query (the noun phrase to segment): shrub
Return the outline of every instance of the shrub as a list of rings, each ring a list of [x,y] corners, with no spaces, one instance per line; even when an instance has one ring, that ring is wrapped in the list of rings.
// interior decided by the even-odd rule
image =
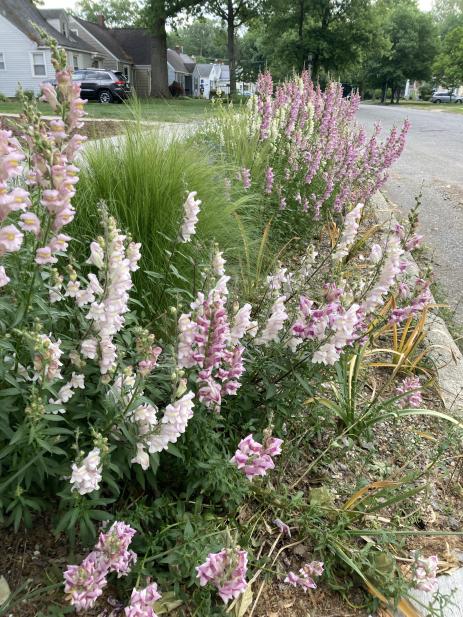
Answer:
[[[424,83],[420,86],[419,91],[419,97],[421,100],[428,101],[430,100],[433,93],[433,88],[431,84],[427,83]]]

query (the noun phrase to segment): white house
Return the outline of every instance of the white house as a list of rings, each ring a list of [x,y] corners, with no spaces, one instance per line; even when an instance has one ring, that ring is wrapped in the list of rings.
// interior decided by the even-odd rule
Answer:
[[[199,63],[194,66],[193,79],[194,86],[193,91],[195,96],[202,97],[208,99],[214,94],[219,93],[226,95],[230,93],[230,75],[229,66],[221,63],[209,64],[201,64]],[[245,94],[249,93],[254,94],[256,90],[256,84],[249,82],[237,81],[236,85],[238,94]]]
[[[69,65],[84,68],[92,66],[95,55],[95,50],[69,31],[67,36],[49,24],[30,0],[0,0],[0,93],[10,97],[15,96],[19,82],[25,90],[31,90],[39,94],[41,82],[55,78],[55,72],[51,64],[51,57],[50,50],[34,28],[34,23],[57,40],[58,44],[66,50]]]

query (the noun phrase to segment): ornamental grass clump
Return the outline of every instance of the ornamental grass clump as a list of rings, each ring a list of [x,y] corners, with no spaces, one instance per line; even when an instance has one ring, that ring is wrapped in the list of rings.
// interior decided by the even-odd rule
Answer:
[[[149,314],[154,306],[159,313],[176,303],[178,297],[192,300],[201,286],[199,271],[208,262],[211,239],[215,240],[226,253],[230,268],[237,274],[245,250],[252,262],[257,236],[257,226],[253,214],[255,207],[252,196],[232,193],[227,189],[228,169],[214,162],[206,148],[176,138],[168,139],[163,133],[131,125],[115,147],[109,140],[87,146],[79,161],[81,168],[79,190],[75,201],[78,215],[73,227],[76,234],[87,241],[92,240],[99,218],[97,204],[104,199],[110,213],[117,218],[119,225],[143,245],[143,255],[140,268],[134,278],[135,285],[134,292]],[[183,214],[183,204],[189,208],[189,216],[185,221],[183,229],[179,231],[178,222]],[[193,227],[195,235],[195,245],[188,241]]]

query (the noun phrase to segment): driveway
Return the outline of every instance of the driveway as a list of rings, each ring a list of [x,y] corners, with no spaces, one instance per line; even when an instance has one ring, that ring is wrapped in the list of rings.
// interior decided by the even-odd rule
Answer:
[[[400,207],[404,215],[414,206],[416,197],[422,192],[420,215],[420,230],[433,256],[435,277],[445,294],[450,307],[455,310],[455,320],[463,326],[463,115],[431,110],[420,110],[397,106],[365,105],[360,106],[357,119],[370,133],[375,122],[380,122],[384,129],[389,129],[394,125],[400,125],[406,117],[412,122],[404,152],[399,160],[393,167],[385,189],[386,196]]]

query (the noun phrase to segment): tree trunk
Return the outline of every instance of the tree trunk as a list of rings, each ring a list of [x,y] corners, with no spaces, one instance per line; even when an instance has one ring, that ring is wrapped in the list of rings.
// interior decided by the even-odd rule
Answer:
[[[232,96],[236,94],[236,64],[235,33],[235,16],[233,4],[233,0],[227,0],[227,47],[229,64],[230,78],[230,87],[229,94]]]
[[[390,103],[393,104],[394,102],[395,87],[393,86],[391,86],[391,96]]]
[[[153,37],[151,61],[151,96],[165,98],[170,97],[168,80],[167,57],[166,9],[164,0],[151,0],[153,12],[153,21],[152,25]]]
[[[386,99],[387,91],[387,81],[383,83],[381,90],[381,103],[384,104]]]

